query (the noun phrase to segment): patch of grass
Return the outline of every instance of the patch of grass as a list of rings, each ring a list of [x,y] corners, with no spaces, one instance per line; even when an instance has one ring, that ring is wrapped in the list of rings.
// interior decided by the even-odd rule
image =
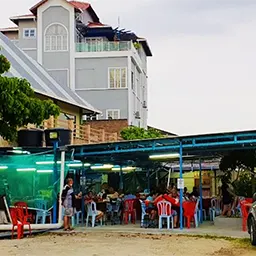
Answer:
[[[184,237],[188,237],[201,238],[213,240],[219,240],[219,239],[234,243],[234,245],[244,248],[250,248],[256,250],[256,247],[252,246],[249,238],[237,238],[224,236],[208,235],[210,234],[200,235],[190,234],[192,235],[184,234],[179,234],[176,236]]]
[[[238,239],[234,240],[235,243],[239,245],[239,247],[247,248],[251,247],[252,249],[256,250],[256,247],[252,246],[249,238],[244,238],[242,239]]]

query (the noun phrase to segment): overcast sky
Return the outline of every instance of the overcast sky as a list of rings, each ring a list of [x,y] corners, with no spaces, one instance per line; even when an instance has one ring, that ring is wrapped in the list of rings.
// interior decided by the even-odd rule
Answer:
[[[156,127],[180,134],[192,134],[240,130],[256,129],[256,14],[256,0],[108,0],[89,0],[102,22],[115,26],[120,15],[121,26],[127,29],[135,31],[139,36],[147,38],[154,56],[150,58],[148,66],[149,86],[149,124]],[[5,27],[12,24],[7,20],[11,16],[28,13],[28,9],[40,0],[9,0],[4,2],[0,10],[0,26]]]

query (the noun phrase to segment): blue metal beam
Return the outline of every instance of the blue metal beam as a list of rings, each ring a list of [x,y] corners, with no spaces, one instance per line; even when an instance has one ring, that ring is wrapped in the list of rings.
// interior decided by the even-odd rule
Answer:
[[[119,149],[123,151],[124,149],[141,148],[145,147],[146,148],[152,147],[153,152],[157,147],[165,147],[169,146],[170,148],[175,150],[179,148],[179,140],[183,140],[183,148],[204,147],[220,146],[230,145],[231,143],[235,143],[239,142],[240,144],[247,143],[245,144],[251,143],[255,143],[256,137],[256,131],[252,131],[248,132],[244,132],[227,134],[203,135],[187,137],[162,138],[159,139],[141,140],[121,142],[111,143],[107,143],[92,145],[71,146],[69,147],[75,148],[76,152],[82,154],[87,151],[91,152],[92,150],[99,151],[110,151],[115,149],[116,152]]]
[[[77,156],[106,155],[111,154],[123,153],[142,152],[167,151],[165,150],[176,152],[178,151],[180,146],[176,145],[173,145],[169,146],[160,146],[140,148],[130,148],[122,149],[120,146],[118,149],[106,150],[102,149],[101,151],[88,152],[84,152],[79,154],[75,153],[76,157]],[[194,144],[183,144],[183,150],[190,149],[198,150],[204,148],[212,148],[217,147],[228,146],[232,147],[242,145],[247,146],[245,145],[249,146],[253,143],[256,148],[256,139],[252,139],[254,140],[247,140],[222,142],[218,142]],[[217,149],[215,150],[221,150],[219,149],[221,148]],[[232,150],[232,148],[229,149]]]

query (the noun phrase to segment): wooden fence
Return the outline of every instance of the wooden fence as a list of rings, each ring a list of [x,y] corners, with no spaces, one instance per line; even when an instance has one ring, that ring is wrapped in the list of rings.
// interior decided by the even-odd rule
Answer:
[[[117,134],[119,133],[110,133],[105,131],[105,129],[96,129],[91,127],[90,124],[75,124],[73,120],[65,120],[55,119],[52,117],[48,120],[44,121],[44,129],[55,128],[63,128],[70,129],[72,132],[72,139],[71,144],[79,145],[84,144],[102,143],[105,142],[114,142],[122,140],[122,138]]]
[[[75,145],[90,144],[96,143],[113,142],[120,141],[123,139],[117,134],[119,133],[110,133],[105,131],[105,129],[96,129],[91,127],[90,124],[75,124],[73,120],[66,120],[56,119],[52,117],[47,120],[44,121],[41,128],[45,129],[56,128],[63,128],[70,129],[72,132],[71,140],[71,144]],[[17,144],[15,143],[10,143],[4,140],[0,137],[0,147],[14,146]],[[39,128],[32,124],[28,124],[25,128],[30,129],[34,129]]]

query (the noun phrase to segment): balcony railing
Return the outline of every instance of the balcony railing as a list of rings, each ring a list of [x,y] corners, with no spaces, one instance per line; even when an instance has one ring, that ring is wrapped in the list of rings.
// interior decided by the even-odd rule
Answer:
[[[76,43],[76,52],[108,52],[123,51],[127,51],[131,50],[131,42],[129,41],[119,41],[117,42],[100,42],[80,43]]]

